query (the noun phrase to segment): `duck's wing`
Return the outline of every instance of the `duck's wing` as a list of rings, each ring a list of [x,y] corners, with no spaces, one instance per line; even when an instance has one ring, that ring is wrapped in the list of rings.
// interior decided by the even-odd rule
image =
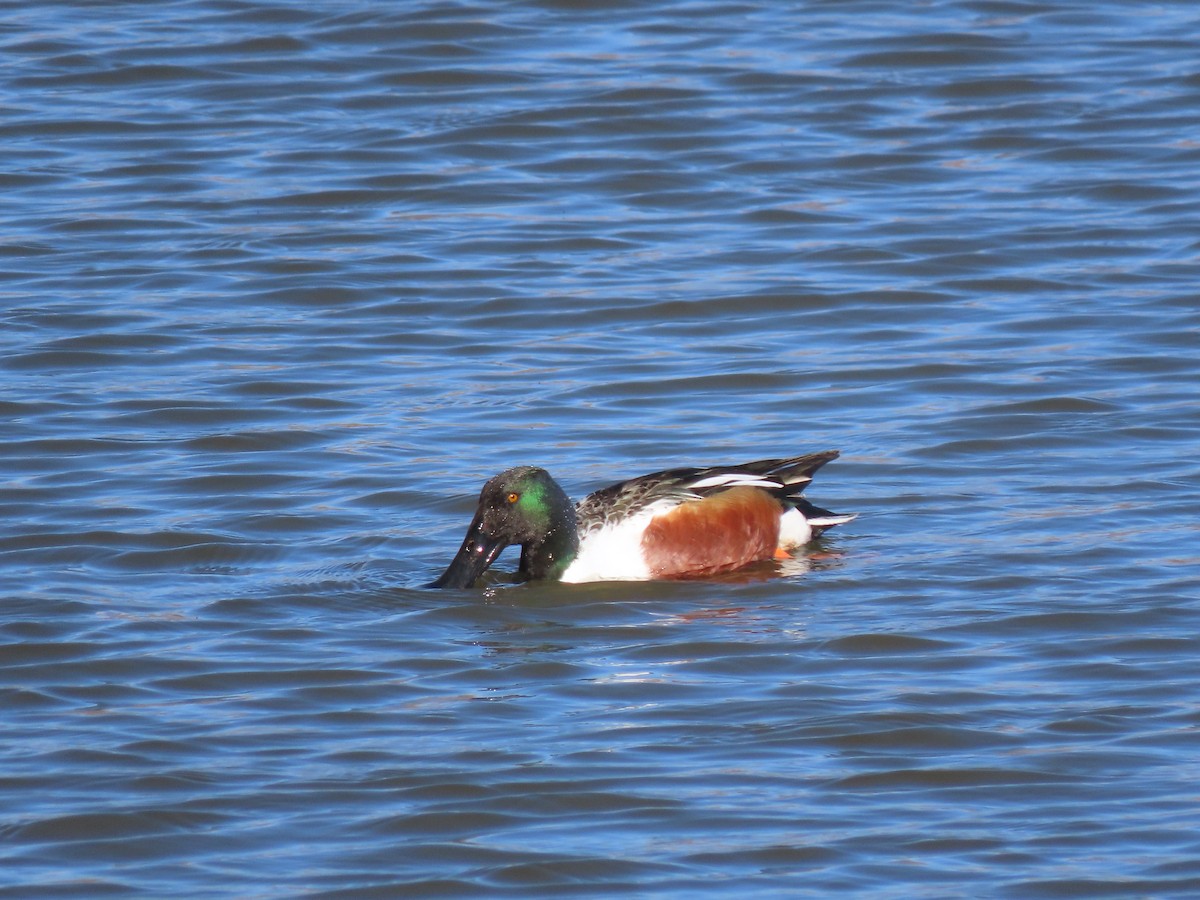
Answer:
[[[642,476],[612,485],[588,495],[577,506],[576,513],[581,536],[596,529],[648,513],[655,515],[668,511],[682,503],[701,499],[714,493],[741,486],[763,489],[790,506],[797,499],[819,468],[839,456],[839,451],[824,451],[795,457],[762,460],[736,465],[671,469]]]

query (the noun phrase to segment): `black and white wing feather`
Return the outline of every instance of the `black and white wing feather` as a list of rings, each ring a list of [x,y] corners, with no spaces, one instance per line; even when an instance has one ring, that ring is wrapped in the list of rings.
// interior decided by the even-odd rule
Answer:
[[[701,468],[677,468],[650,474],[612,485],[588,495],[577,506],[576,513],[581,536],[610,524],[632,518],[646,512],[664,512],[682,503],[696,500],[738,486],[757,487],[772,493],[786,505],[793,506],[818,469],[839,456],[838,451],[824,451],[796,457],[762,460],[742,464]]]

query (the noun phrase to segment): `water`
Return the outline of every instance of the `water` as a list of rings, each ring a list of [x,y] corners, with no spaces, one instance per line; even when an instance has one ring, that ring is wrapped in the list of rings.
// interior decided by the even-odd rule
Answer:
[[[0,679],[5,739],[0,747],[0,895],[16,897],[573,896],[1193,896],[1200,892],[1197,725],[1200,312],[1200,16],[1192,3],[946,2],[392,4],[187,1],[155,4],[32,3],[7,9],[0,32],[0,291]],[[844,451],[808,492],[816,503],[861,515],[793,565],[704,582],[422,590],[456,551],[483,480],[515,463],[547,466],[573,495],[655,469],[829,449]]]

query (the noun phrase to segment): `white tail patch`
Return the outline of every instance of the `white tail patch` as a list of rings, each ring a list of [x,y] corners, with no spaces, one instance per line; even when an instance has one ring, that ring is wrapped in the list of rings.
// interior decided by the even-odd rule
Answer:
[[[812,538],[812,529],[808,521],[798,509],[790,509],[781,516],[780,524],[779,545],[785,550],[795,549],[808,543]]]
[[[849,522],[857,518],[857,514],[835,514],[830,516],[812,517],[807,520],[810,525],[831,527]]]
[[[835,514],[807,518],[797,509],[790,509],[781,516],[779,543],[784,550],[794,549],[809,543],[813,538],[813,526],[830,527],[848,522],[856,518],[856,514]]]

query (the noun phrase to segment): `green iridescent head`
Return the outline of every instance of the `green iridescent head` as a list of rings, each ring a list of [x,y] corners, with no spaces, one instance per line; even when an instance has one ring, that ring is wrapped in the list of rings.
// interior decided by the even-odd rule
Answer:
[[[493,563],[505,547],[515,544],[522,546],[521,575],[528,579],[557,578],[575,555],[578,545],[574,507],[561,488],[544,469],[525,466],[508,470],[487,481],[481,492],[477,511],[459,551],[443,575],[429,586],[457,588],[469,587]]]

